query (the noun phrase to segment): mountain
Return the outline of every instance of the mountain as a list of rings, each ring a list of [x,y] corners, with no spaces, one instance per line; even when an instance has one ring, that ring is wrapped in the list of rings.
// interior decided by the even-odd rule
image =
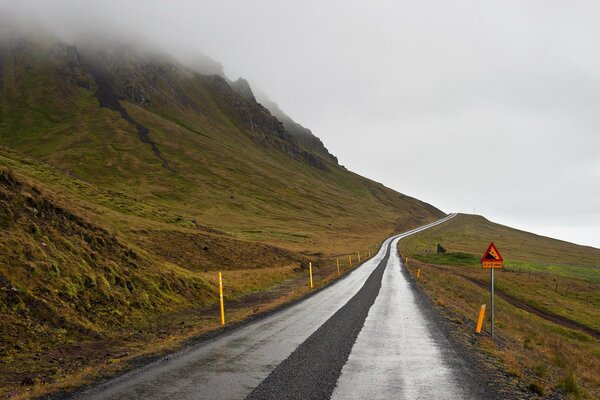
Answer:
[[[215,63],[211,74],[199,73],[207,60],[182,64],[166,54],[122,43],[73,45],[47,35],[43,38],[4,35],[0,40],[0,313],[1,396],[41,395],[74,387],[119,370],[143,355],[173,348],[187,338],[215,329],[216,271],[224,271],[226,300],[237,305],[227,321],[238,321],[305,293],[305,270],[312,261],[319,286],[334,278],[335,258],[362,251],[374,250],[377,242],[396,231],[418,226],[446,215],[434,207],[344,169],[313,134],[280,112],[273,104],[260,105],[246,81],[230,82]]]
[[[251,97],[244,97],[221,76],[198,74],[163,54],[145,54],[129,46],[117,45],[95,49],[83,49],[60,42],[44,43],[16,39],[4,41],[0,52],[2,83],[0,87],[0,143],[70,174],[86,182],[125,192],[151,204],[182,213],[181,217],[190,226],[194,220],[227,232],[243,235],[247,228],[266,233],[257,239],[278,241],[280,233],[269,235],[271,229],[288,231],[290,225],[281,218],[294,217],[294,231],[314,231],[314,225],[326,225],[325,219],[335,219],[342,229],[364,233],[391,232],[397,224],[408,227],[444,214],[422,202],[395,192],[341,168],[325,149],[317,150],[286,130],[285,125]],[[364,221],[358,228],[356,221]]]

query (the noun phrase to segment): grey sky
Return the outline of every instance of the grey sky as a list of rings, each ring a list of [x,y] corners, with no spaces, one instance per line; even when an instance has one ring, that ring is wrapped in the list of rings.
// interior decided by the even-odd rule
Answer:
[[[124,25],[143,34],[178,56],[199,49],[222,63],[229,78],[244,77],[265,92],[296,120],[312,130],[349,169],[433,204],[447,212],[476,212],[500,223],[583,244],[600,247],[600,13],[600,3],[593,1],[409,1],[250,1],[144,0],[88,2],[69,0],[0,0],[0,5],[21,9],[22,15],[37,14],[39,19],[72,35],[81,26],[110,31]]]

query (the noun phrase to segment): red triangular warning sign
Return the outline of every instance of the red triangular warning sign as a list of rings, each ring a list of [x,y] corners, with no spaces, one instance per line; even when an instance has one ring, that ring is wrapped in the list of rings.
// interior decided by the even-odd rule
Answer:
[[[498,261],[502,262],[504,260],[503,259],[493,242],[492,242],[487,249],[483,256],[481,260],[482,262],[487,261]]]

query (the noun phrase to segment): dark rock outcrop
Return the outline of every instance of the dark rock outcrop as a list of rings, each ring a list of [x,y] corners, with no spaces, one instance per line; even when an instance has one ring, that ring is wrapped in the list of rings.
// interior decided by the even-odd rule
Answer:
[[[234,119],[241,122],[240,128],[257,134],[252,138],[255,142],[264,146],[271,146],[286,154],[292,159],[305,162],[313,167],[323,171],[330,171],[326,161],[318,155],[308,150],[302,146],[297,137],[289,133],[285,128],[283,123],[271,114],[269,110],[256,101],[248,83],[242,79],[238,80],[236,84],[230,84],[224,78],[217,76],[211,76],[211,87],[214,91],[218,104],[226,111],[234,115]],[[238,93],[239,90],[243,96]]]
[[[244,99],[252,102],[256,102],[256,99],[252,90],[247,80],[243,79],[244,78],[240,78],[230,84],[230,85],[234,91]]]
[[[311,131],[295,121],[280,109],[277,103],[271,100],[267,95],[260,91],[256,91],[257,100],[270,111],[270,113],[283,123],[285,130],[295,138],[299,144],[308,150],[319,155],[321,157],[336,164],[339,164],[337,158],[329,152],[321,140],[317,137]]]

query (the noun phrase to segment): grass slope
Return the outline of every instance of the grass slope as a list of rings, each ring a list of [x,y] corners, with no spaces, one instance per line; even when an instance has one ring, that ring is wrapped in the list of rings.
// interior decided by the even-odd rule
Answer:
[[[240,283],[227,286],[226,297],[229,301],[279,283],[296,275],[308,258],[290,251],[257,243],[241,242],[232,238],[205,232],[165,229],[159,231],[165,242],[159,249],[181,245],[181,251],[174,256],[156,251],[156,246],[144,246],[144,239],[135,242],[98,217],[101,209],[80,199],[67,198],[48,189],[44,183],[25,178],[5,169],[0,169],[0,315],[0,334],[2,369],[0,376],[0,394],[16,394],[23,390],[39,394],[56,387],[70,385],[89,375],[97,374],[108,365],[148,352],[152,347],[159,348],[165,344],[215,327],[211,320],[195,320],[183,331],[180,325],[165,327],[161,321],[186,310],[201,316],[217,301],[215,269],[224,270],[227,277],[244,276]],[[194,257],[185,257],[183,262],[177,262],[192,250],[185,247],[189,242],[198,247]],[[158,242],[154,229],[141,236]],[[106,208],[104,217],[114,212]],[[270,267],[254,273],[266,264]],[[319,266],[320,260],[312,259]]]
[[[570,398],[598,398],[600,394],[600,342],[588,332],[600,332],[600,287],[598,261],[600,257],[600,250],[536,235],[493,223],[480,216],[459,215],[447,223],[403,240],[399,245],[399,251],[413,259],[407,265],[413,274],[421,268],[420,283],[438,305],[463,325],[462,333],[482,354],[491,354],[508,374],[528,388],[530,393],[540,393],[549,398],[565,393]],[[506,268],[496,274],[495,284],[500,294],[496,298],[496,317],[499,339],[495,344],[485,337],[472,334],[480,305],[489,303],[489,271],[481,269],[479,259],[491,240],[495,243],[504,257]],[[437,243],[446,247],[447,253],[436,254]]]
[[[429,255],[436,253],[436,247],[438,243],[443,245],[450,253],[461,252],[470,254],[474,257],[476,265],[490,242],[494,242],[508,265],[531,265],[534,269],[536,265],[553,265],[562,269],[565,274],[571,269],[577,271],[579,267],[590,269],[589,276],[594,277],[594,270],[600,269],[600,249],[587,246],[582,246],[563,241],[537,235],[491,222],[481,216],[460,214],[448,223],[428,230],[426,234],[418,235],[403,244],[406,250],[414,254]]]
[[[283,130],[283,125],[257,103],[240,98],[222,78],[199,75],[165,58],[147,56],[125,47],[85,56],[74,48],[58,43],[51,46],[28,41],[5,44],[2,48],[2,81],[0,103],[0,143],[70,174],[85,182],[120,193],[143,202],[146,209],[162,210],[140,216],[183,226],[208,226],[246,239],[264,241],[307,252],[337,252],[339,245],[357,246],[364,237],[373,236],[378,240],[392,231],[422,224],[444,215],[428,204],[400,194],[355,174],[305,149]],[[135,124],[148,128],[147,141],[140,137]],[[126,121],[116,102],[136,124]],[[99,107],[103,102],[114,107]]]

